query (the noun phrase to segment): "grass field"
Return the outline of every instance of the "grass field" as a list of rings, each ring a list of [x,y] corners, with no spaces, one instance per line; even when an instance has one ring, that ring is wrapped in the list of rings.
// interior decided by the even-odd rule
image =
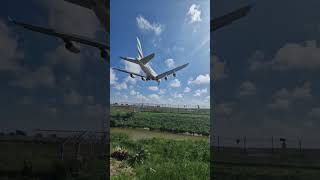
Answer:
[[[113,152],[119,147],[120,147],[126,150],[132,155],[136,154],[142,150],[147,151],[149,155],[144,158],[142,163],[130,163],[130,160],[117,161],[117,160],[111,157],[111,171],[112,175],[111,179],[115,180],[118,179],[127,179],[166,180],[175,179],[173,180],[198,179],[209,179],[209,144],[208,139],[190,139],[188,136],[188,139],[179,138],[175,140],[173,137],[165,138],[137,138],[133,139],[124,132],[121,133],[117,132],[111,132],[111,152]]]
[[[279,149],[275,149],[273,154],[270,149],[249,149],[245,152],[241,149],[231,148],[227,148],[216,150],[212,147],[213,150],[212,155],[214,162],[213,173],[218,177],[225,179],[233,179],[235,178],[240,180],[245,179],[298,179],[319,179],[320,175],[320,161],[319,150],[305,150],[301,152],[297,149],[290,149],[284,152]]]
[[[168,132],[152,131],[148,130],[149,129],[129,128],[112,128],[110,129],[111,133],[124,133],[128,135],[132,140],[138,140],[143,139],[158,138],[175,140],[208,140],[208,137],[206,136],[195,136],[179,134],[172,133]]]
[[[128,152],[129,158],[121,161],[114,158],[110,159],[112,179],[137,179],[156,180],[161,179],[165,180],[194,179],[209,179],[209,162],[210,158],[209,153],[209,123],[210,120],[209,111],[201,111],[195,112],[179,111],[167,112],[171,109],[164,108],[160,108],[155,111],[136,111],[133,113],[132,109],[124,107],[111,107],[111,142],[111,153],[116,152],[120,148]],[[142,150],[149,152],[143,159],[143,163],[132,163],[132,157]],[[196,134],[200,134],[205,136],[193,136]]]
[[[144,128],[146,127],[152,130],[158,130],[167,132],[182,133],[188,132],[189,133],[195,133],[204,135],[208,136],[210,127],[210,116],[209,111],[198,113],[185,113],[173,112],[175,113],[167,112],[150,112],[140,111],[132,113],[132,110],[127,108],[121,107],[111,107],[111,123],[110,123],[112,127],[125,127]]]
[[[45,141],[39,142],[35,142],[27,140],[25,142],[21,136],[20,140],[3,141],[4,137],[0,142],[1,146],[0,151],[0,179],[65,179],[96,179],[103,176],[106,167],[105,164],[105,160],[96,158],[90,158],[83,156],[81,161],[72,160],[73,147],[69,145],[66,145],[65,160],[60,160],[58,144],[54,142]],[[89,150],[90,145],[85,144],[81,145],[83,151]],[[77,177],[71,175],[75,172],[76,167],[80,167],[78,176]]]

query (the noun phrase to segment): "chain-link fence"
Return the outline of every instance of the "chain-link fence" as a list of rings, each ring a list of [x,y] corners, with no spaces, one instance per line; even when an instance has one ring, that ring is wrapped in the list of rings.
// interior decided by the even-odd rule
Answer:
[[[147,112],[145,111],[152,112],[159,112],[178,113],[200,113],[209,114],[210,112],[210,106],[198,105],[187,105],[163,104],[143,103],[135,103],[121,102],[111,103],[112,108],[113,107],[117,107],[126,108],[134,112]]]
[[[213,138],[211,142],[212,142],[211,146],[212,146],[218,150],[219,148],[220,150],[227,149],[236,149],[245,151],[248,149],[266,149],[271,152],[274,152],[281,149],[282,150],[289,150],[302,151],[305,149],[319,149],[320,145],[320,140],[314,138],[292,137],[281,137],[277,136],[263,137],[249,137],[245,136],[239,137],[233,137],[221,136],[217,135],[212,137]]]
[[[103,132],[85,131],[69,131],[47,130],[38,130],[28,133],[18,130],[7,133],[1,133],[0,138],[0,143],[1,147],[0,154],[1,160],[0,164],[1,168],[0,177],[6,177],[21,178],[21,176],[44,178],[55,176],[91,177],[94,179],[102,179],[106,170],[105,162],[107,161],[105,149],[105,145]]]

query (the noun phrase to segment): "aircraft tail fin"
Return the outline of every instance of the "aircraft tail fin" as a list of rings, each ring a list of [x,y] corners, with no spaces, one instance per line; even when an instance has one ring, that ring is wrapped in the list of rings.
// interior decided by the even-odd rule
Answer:
[[[144,58],[143,51],[142,50],[141,43],[138,37],[137,38],[137,44],[138,56],[140,59]]]

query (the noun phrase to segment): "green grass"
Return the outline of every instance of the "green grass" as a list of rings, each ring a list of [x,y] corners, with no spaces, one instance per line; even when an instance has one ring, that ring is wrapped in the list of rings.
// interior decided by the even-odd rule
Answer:
[[[17,175],[20,175],[24,166],[24,162],[25,160],[32,164],[32,170],[31,172],[32,176],[44,176],[51,177],[52,175],[57,173],[56,165],[58,164],[66,168],[73,166],[71,160],[63,161],[59,161],[58,147],[56,143],[50,143],[40,144],[32,142],[12,141],[6,142],[1,142],[0,157],[0,179],[5,177],[13,173]],[[84,164],[82,164],[82,169],[80,172],[79,179],[95,179],[103,174],[103,171],[105,171],[105,161],[97,159],[89,159],[91,160],[86,160]],[[81,146],[84,148],[85,145]]]
[[[147,127],[152,130],[154,129],[162,131],[178,133],[182,133],[187,132],[192,133],[196,133],[205,135],[209,135],[210,123],[210,113],[181,113],[159,112],[137,112],[131,117],[127,119],[123,118],[123,117],[128,115],[132,111],[125,108],[115,107],[111,107],[111,126],[116,127],[126,127],[143,128]]]
[[[209,144],[208,140],[178,140],[154,138],[134,140],[130,139],[128,135],[121,133],[117,133],[111,132],[111,153],[113,149],[119,146],[128,150],[130,154],[134,154],[143,149],[147,150],[150,154],[149,158],[146,159],[143,164],[138,164],[132,167],[135,175],[117,174],[111,178],[113,179],[134,179],[159,180],[161,179],[166,180],[175,179],[173,180],[186,179],[209,179]],[[129,165],[125,161],[124,164]]]
[[[194,136],[179,134],[170,133],[168,132],[152,131],[144,129],[134,128],[110,128],[111,133],[124,133],[128,135],[131,139],[136,140],[144,139],[157,138],[169,139],[176,140],[209,140],[207,136]]]

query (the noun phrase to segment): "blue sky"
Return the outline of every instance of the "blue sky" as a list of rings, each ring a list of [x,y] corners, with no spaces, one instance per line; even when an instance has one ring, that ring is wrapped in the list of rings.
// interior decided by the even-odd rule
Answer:
[[[9,16],[19,21],[44,26],[90,37],[101,41],[105,41],[101,26],[94,14],[89,10],[67,3],[61,0],[35,0],[31,1],[5,0],[0,2],[0,72],[1,106],[0,115],[1,129],[30,129],[41,128],[64,129],[102,129],[102,120],[105,119],[105,114],[108,101],[106,91],[108,84],[106,78],[108,71],[106,64],[101,59],[98,51],[94,48],[81,46],[82,53],[78,54],[72,54],[65,49],[62,40],[26,30],[9,23],[6,18]]]
[[[170,0],[158,1],[136,0],[138,1],[111,0],[111,30],[110,34],[111,56],[111,67],[116,67],[142,73],[138,66],[122,61],[119,56],[137,57],[136,41],[136,37],[139,37],[145,55],[155,52],[155,57],[150,64],[155,71],[159,74],[176,66],[186,63],[190,63],[189,66],[177,73],[176,79],[172,76],[168,77],[168,81],[162,80],[159,87],[154,81],[143,82],[140,78],[131,79],[127,74],[111,70],[111,102],[149,103],[198,105],[209,106],[210,98],[210,79],[209,75],[210,43],[209,23],[210,17],[209,1],[205,0],[197,1],[172,1]]]
[[[272,136],[297,137],[302,137],[307,140],[319,137],[320,93],[319,79],[319,45],[320,35],[319,22],[320,14],[318,10],[320,2],[316,0],[304,1],[292,1],[288,0],[280,1],[274,0],[270,1],[256,1],[250,13],[242,19],[211,34],[212,56],[213,65],[211,69],[216,76],[211,93],[214,105],[215,116],[212,120],[212,124],[217,134],[228,136],[268,137]],[[236,0],[234,1],[215,1],[211,6],[211,14],[215,17],[248,4],[248,0]]]

